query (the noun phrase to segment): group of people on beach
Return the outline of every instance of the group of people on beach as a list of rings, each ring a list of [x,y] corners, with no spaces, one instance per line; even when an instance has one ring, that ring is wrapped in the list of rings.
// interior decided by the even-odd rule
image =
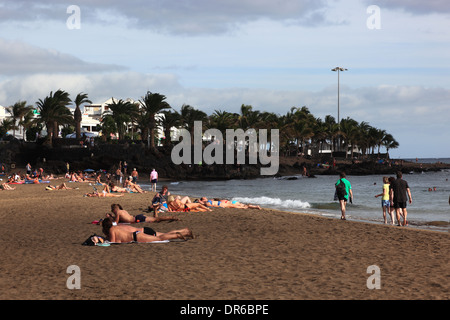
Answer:
[[[176,217],[150,217],[140,214],[134,216],[129,213],[119,204],[111,204],[111,212],[106,214],[105,218],[97,223],[102,225],[102,230],[105,235],[107,240],[112,243],[128,243],[132,242],[145,243],[178,239],[187,240],[190,238],[195,238],[191,230],[187,228],[178,229],[163,233],[156,231],[152,228],[145,226],[139,229],[129,224],[146,222],[149,223],[158,223],[164,221],[170,222],[180,220]],[[94,243],[96,242],[103,242],[102,237],[96,236],[92,239]]]
[[[410,189],[407,181],[403,180],[402,174],[401,170],[396,173],[396,179],[393,177],[383,177],[383,186],[382,193],[375,195],[375,197],[382,197],[381,204],[383,212],[384,223],[387,224],[387,212],[391,218],[391,224],[394,225],[395,224],[394,213],[394,209],[396,217],[398,226],[407,226],[407,202],[412,203],[412,197]],[[401,224],[400,219],[401,217],[403,221]]]
[[[167,186],[165,184],[161,191],[155,194],[152,200],[152,209],[154,213],[154,216],[158,216],[158,213],[166,211],[195,211],[199,212],[212,211],[212,208],[224,208],[255,209],[261,209],[261,207],[257,205],[245,204],[235,201],[224,199],[217,199],[211,200],[205,197],[203,197],[193,200],[187,196],[183,197],[179,196],[174,197],[170,193]]]
[[[397,220],[397,226],[408,226],[407,217],[407,203],[412,204],[412,195],[407,181],[403,180],[403,175],[401,171],[396,172],[396,178],[392,177],[383,177],[383,188],[380,194],[375,195],[376,198],[381,197],[381,205],[383,212],[384,223],[387,224],[387,214],[389,214],[391,218],[391,224],[395,225],[395,217]],[[353,194],[351,184],[346,178],[345,172],[340,172],[340,179],[336,182],[335,187],[336,188],[335,199],[339,200],[341,212],[341,219],[346,220],[345,213],[346,215],[346,205],[348,201],[353,202]]]
[[[220,200],[208,200],[205,196],[198,199],[192,200],[187,196],[172,196],[168,190],[168,186],[164,185],[161,190],[155,194],[149,207],[149,212],[153,212],[153,216],[145,215],[141,213],[133,215],[127,211],[119,204],[115,203],[111,205],[111,212],[107,213],[105,217],[96,223],[102,224],[102,230],[109,242],[114,243],[143,242],[148,242],[178,239],[186,240],[190,238],[194,238],[192,231],[187,228],[173,230],[166,233],[160,233],[149,227],[137,228],[128,225],[130,224],[141,223],[153,223],[179,221],[178,217],[171,215],[160,215],[164,212],[184,212],[188,211],[195,212],[203,212],[212,211],[212,208],[262,209],[258,206],[244,204],[224,199]],[[96,236],[92,238],[94,242],[103,241],[102,237]]]

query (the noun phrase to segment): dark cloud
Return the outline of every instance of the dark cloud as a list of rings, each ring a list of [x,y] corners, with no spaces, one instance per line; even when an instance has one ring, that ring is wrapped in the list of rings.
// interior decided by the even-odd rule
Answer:
[[[326,0],[280,0],[276,1],[270,0],[191,0],[177,1],[155,0],[134,0],[129,1],[115,0],[108,1],[96,0],[91,1],[85,0],[77,0],[76,5],[80,8],[83,21],[102,23],[110,23],[116,19],[125,20],[131,26],[150,29],[165,33],[194,35],[223,33],[232,30],[242,24],[262,19],[267,19],[277,21],[289,21],[304,25],[317,25],[325,22],[324,12],[328,6]],[[47,19],[65,21],[69,15],[66,11],[69,5],[56,2],[50,4],[46,1],[12,0],[5,0],[0,12],[0,21],[43,21]]]
[[[420,14],[441,13],[450,13],[450,1],[446,0],[426,0],[428,1],[420,0],[379,0],[375,2],[371,0],[364,0],[369,5],[374,4],[378,5],[381,9],[385,8],[396,9],[400,9],[407,12],[420,15]]]

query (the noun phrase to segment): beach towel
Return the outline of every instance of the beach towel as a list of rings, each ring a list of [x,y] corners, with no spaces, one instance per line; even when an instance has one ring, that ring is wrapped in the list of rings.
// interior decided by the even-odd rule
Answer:
[[[137,242],[133,241],[124,243],[125,242],[111,242],[107,240],[106,239],[106,243],[109,244],[130,244],[135,243],[144,244],[161,243],[165,243],[172,242],[169,240],[165,240],[149,242]],[[184,240],[183,241],[184,243]]]

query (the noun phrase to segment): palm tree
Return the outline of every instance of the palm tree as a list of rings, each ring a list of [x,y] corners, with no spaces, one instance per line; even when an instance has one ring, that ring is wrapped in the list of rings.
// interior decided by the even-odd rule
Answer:
[[[100,126],[102,134],[102,141],[106,141],[109,140],[111,134],[113,134],[117,132],[117,127],[115,122],[112,116],[108,114],[101,119],[101,124]]]
[[[342,119],[340,125],[341,136],[343,137],[343,141],[345,145],[345,156],[347,159],[348,155],[348,149],[351,148],[351,158],[353,158],[353,154],[355,143],[357,139],[358,135],[358,124],[355,120],[348,117],[346,119]]]
[[[238,118],[238,122],[239,128],[243,129],[245,131],[250,128],[254,128],[257,126],[261,119],[260,115],[261,115],[259,111],[253,111],[253,109],[251,105],[243,105],[245,104],[241,105],[241,113]]]
[[[55,140],[58,136],[59,132],[59,125],[69,124],[73,124],[73,116],[68,108],[68,105],[70,105],[72,101],[69,97],[69,93],[66,92],[62,90],[58,90],[54,93],[53,97],[55,101],[55,104],[60,106],[60,110],[61,114],[64,117],[60,117],[60,119],[56,118],[54,120],[53,133],[53,137]]]
[[[314,135],[312,139],[313,140],[315,145],[319,144],[318,149],[316,145],[317,154],[322,154],[323,146],[323,144],[327,142],[327,140],[328,134],[326,125],[322,120],[321,118],[317,118],[315,122],[315,127],[314,125],[313,131]]]
[[[34,108],[33,107],[29,105],[27,107],[27,102],[25,101],[18,101],[13,105],[7,108],[6,107],[6,111],[10,113],[12,117],[13,123],[13,128],[12,126],[13,131],[13,135],[15,138],[15,129],[19,127],[16,126],[16,121],[19,120],[19,125],[26,113],[27,113]]]
[[[160,120],[160,124],[163,128],[165,138],[164,143],[165,145],[169,145],[171,144],[171,140],[170,131],[172,127],[177,127],[181,124],[180,123],[181,116],[177,111],[165,110],[161,112],[163,115]]]
[[[369,147],[371,138],[369,136],[369,130],[372,128],[367,122],[363,121],[358,124],[357,129],[357,136],[355,142],[359,147],[360,148],[362,153],[362,157],[365,157],[368,152]]]
[[[33,123],[34,115],[32,107],[28,112],[25,113],[22,119],[19,123],[23,128],[23,138],[25,142],[25,132],[32,128],[33,127]]]
[[[73,123],[73,117],[70,111],[67,106],[70,102],[69,94],[66,91],[59,90],[54,93],[50,91],[50,95],[44,98],[44,100],[40,99],[36,102],[39,112],[39,116],[35,119],[34,123],[41,123],[45,124],[47,131],[47,143],[52,147],[52,140],[58,136],[58,128],[59,124]]]
[[[3,119],[1,123],[0,124],[0,138],[2,138],[9,130],[13,129],[14,125],[14,123],[12,119],[5,119],[7,118]]]
[[[234,127],[235,123],[235,119],[233,114],[229,112],[220,110],[215,110],[215,112],[210,116],[209,117],[209,122],[208,127],[210,128],[214,128],[222,132],[223,137],[225,138],[227,129],[231,129]]]
[[[293,113],[293,128],[296,136],[297,144],[297,151],[303,148],[304,142],[309,139],[314,135],[313,129],[315,121],[314,115],[312,115],[307,107],[303,106],[302,108],[291,108],[291,113]]]
[[[144,97],[139,101],[142,108],[144,110],[143,115],[147,119],[148,123],[147,127],[150,132],[150,145],[153,149],[155,147],[155,143],[154,138],[155,133],[154,131],[156,127],[157,123],[156,115],[165,109],[169,109],[172,107],[165,101],[167,96],[157,93],[153,93],[148,91]]]
[[[81,126],[82,116],[81,112],[80,107],[83,103],[88,103],[92,104],[92,101],[88,99],[88,95],[82,92],[78,94],[77,95],[74,101],[76,107],[74,113],[75,126],[76,138],[79,139],[81,138]]]
[[[137,105],[132,103],[129,101],[125,101],[121,99],[119,100],[112,98],[112,103],[108,104],[108,111],[103,112],[103,118],[108,117],[112,118],[116,126],[117,131],[119,135],[119,139],[124,139],[127,129],[129,124],[137,113],[138,109]],[[110,120],[106,120],[108,124]]]
[[[181,116],[181,125],[189,131],[191,136],[191,143],[193,146],[194,142],[194,127],[195,121],[202,121],[202,126],[206,125],[203,122],[207,120],[207,114],[200,110],[196,109],[189,105],[183,105],[180,112]]]
[[[389,150],[391,149],[395,149],[399,147],[399,144],[394,138],[391,134],[386,134],[383,139],[382,144],[386,149],[387,156],[389,157]]]

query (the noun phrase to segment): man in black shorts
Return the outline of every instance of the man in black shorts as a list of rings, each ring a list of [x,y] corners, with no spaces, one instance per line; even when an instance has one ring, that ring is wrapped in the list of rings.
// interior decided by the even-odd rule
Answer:
[[[407,209],[406,209],[408,197],[409,197],[409,203],[412,204],[412,198],[408,182],[402,179],[402,172],[398,170],[397,175],[397,179],[392,182],[390,186],[390,198],[391,206],[395,207],[396,213],[398,226],[400,226],[400,216],[404,217],[403,218],[403,226],[407,226]]]

